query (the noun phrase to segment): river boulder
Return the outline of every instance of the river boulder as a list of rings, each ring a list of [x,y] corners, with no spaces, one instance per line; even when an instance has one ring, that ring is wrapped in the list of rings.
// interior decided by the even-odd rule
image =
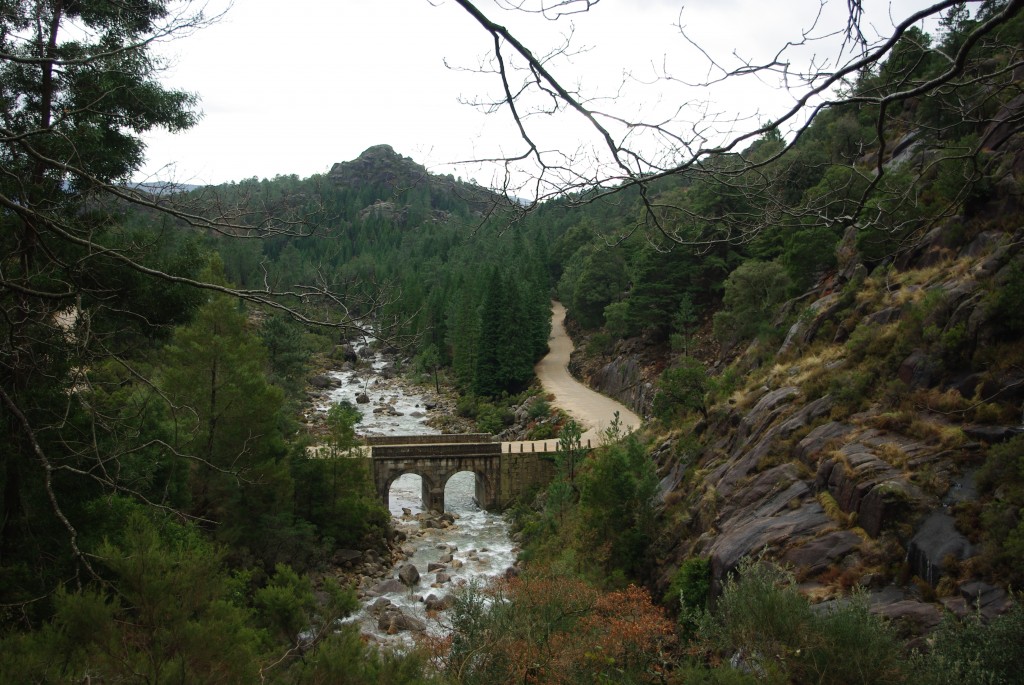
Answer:
[[[422,621],[416,618],[403,613],[399,608],[392,605],[384,608],[379,617],[378,622],[378,629],[392,635],[402,631],[423,632],[426,630],[426,624]]]
[[[399,580],[405,585],[411,588],[419,582],[420,578],[420,573],[414,564],[406,564],[399,569],[398,574]]]
[[[445,595],[444,597],[440,598],[433,594],[429,594],[424,601],[426,611],[437,612],[447,610],[451,605],[452,601],[450,595]]]
[[[373,594],[378,596],[386,594],[404,592],[406,588],[400,580],[394,579],[389,579],[377,584],[371,591]]]

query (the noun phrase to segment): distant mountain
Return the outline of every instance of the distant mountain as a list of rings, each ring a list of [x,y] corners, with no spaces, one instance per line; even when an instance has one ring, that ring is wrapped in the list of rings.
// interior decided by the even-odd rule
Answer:
[[[338,186],[376,185],[390,188],[394,191],[400,191],[431,182],[431,176],[426,168],[412,160],[397,153],[389,144],[379,144],[366,149],[357,159],[333,164],[328,176]]]

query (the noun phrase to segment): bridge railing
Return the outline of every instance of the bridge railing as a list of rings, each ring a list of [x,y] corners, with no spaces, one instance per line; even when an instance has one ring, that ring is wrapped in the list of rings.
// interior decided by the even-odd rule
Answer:
[[[426,457],[437,458],[454,458],[499,456],[501,452],[501,444],[493,442],[478,443],[436,443],[426,445],[422,443],[399,445],[376,445],[371,448],[373,459],[417,459]]]
[[[459,444],[472,443],[487,443],[494,442],[494,436],[490,434],[474,433],[461,434],[419,435],[379,436],[367,436],[363,438],[363,443],[370,447],[382,446],[405,445]]]
[[[507,450],[502,450],[508,453],[516,452],[523,453],[529,452],[538,453],[559,452],[560,442],[556,440],[550,443],[547,441],[515,441],[502,444],[507,446]],[[592,449],[590,440],[588,439],[585,449],[589,450]],[[518,450],[513,449],[518,445]]]

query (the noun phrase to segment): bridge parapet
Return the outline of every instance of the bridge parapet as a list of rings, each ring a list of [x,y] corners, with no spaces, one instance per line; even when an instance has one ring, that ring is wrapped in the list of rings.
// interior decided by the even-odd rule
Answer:
[[[416,459],[420,458],[435,459],[451,457],[460,457],[484,455],[497,455],[501,453],[501,443],[436,443],[434,444],[401,444],[379,445],[373,446],[371,450],[373,459]]]
[[[494,442],[494,436],[490,434],[478,433],[468,433],[464,434],[411,435],[385,436],[368,436],[363,439],[364,443],[372,447],[381,446],[406,445],[456,444],[467,443],[485,443]]]

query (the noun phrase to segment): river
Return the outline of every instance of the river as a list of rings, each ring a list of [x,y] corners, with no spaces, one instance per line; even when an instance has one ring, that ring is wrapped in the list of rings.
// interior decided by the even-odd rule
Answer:
[[[405,632],[389,635],[378,628],[378,617],[373,608],[383,597],[405,614],[425,623],[428,631],[438,635],[444,631],[444,618],[429,618],[423,600],[432,594],[439,599],[466,583],[483,583],[502,574],[515,562],[517,550],[510,539],[508,526],[503,517],[480,509],[475,503],[475,474],[463,471],[450,478],[445,490],[445,509],[455,517],[455,523],[447,528],[421,528],[414,515],[423,512],[420,476],[406,474],[397,479],[390,489],[389,505],[395,527],[408,536],[402,548],[408,558],[391,569],[387,577],[396,578],[399,567],[414,564],[422,577],[412,591],[404,589],[385,592],[368,592],[363,609],[354,619],[360,623],[363,632],[380,641],[401,644],[411,644],[413,633]],[[357,370],[330,373],[342,384],[328,395],[332,404],[347,400],[359,409],[363,417],[356,429],[363,435],[423,435],[440,433],[426,423],[433,411],[429,399],[399,379],[387,379],[382,376],[388,362],[377,353]],[[429,564],[444,564],[444,569],[428,572]],[[357,404],[357,395],[365,393],[367,402]]]

